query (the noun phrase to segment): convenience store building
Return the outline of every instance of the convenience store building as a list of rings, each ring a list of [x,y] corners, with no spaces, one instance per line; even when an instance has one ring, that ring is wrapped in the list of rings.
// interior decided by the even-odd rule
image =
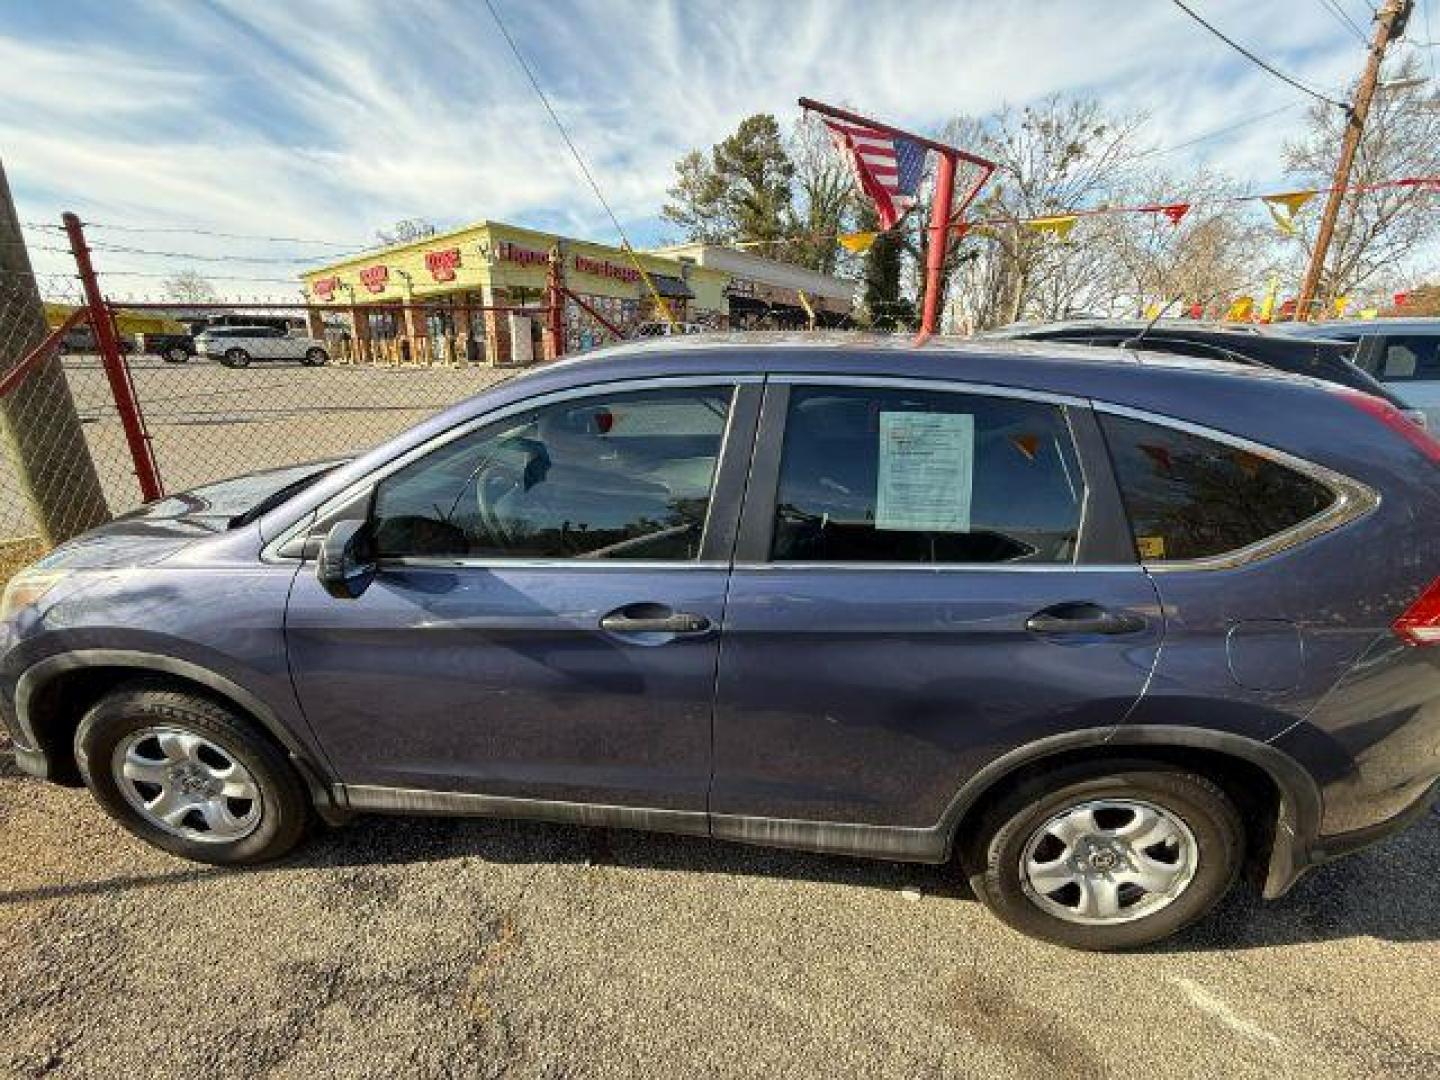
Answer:
[[[484,220],[462,228],[362,254],[302,273],[312,335],[330,337],[338,357],[360,361],[523,364],[553,351],[545,338],[547,283],[552,252],[557,256],[563,284],[584,303],[567,297],[564,304],[564,353],[576,353],[612,341],[614,336],[586,310],[587,306],[629,337],[641,324],[664,319],[635,262],[639,262],[676,320],[714,329],[730,329],[732,297],[755,292],[755,273],[787,281],[799,268],[749,256],[749,277],[741,278],[693,248],[630,253],[615,247]],[[831,278],[833,289],[854,290],[854,284]]]

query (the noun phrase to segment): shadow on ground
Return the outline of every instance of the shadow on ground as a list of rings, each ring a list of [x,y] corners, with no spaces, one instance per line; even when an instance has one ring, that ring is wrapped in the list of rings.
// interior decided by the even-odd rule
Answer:
[[[974,898],[956,868],[894,863],[751,847],[718,840],[540,823],[450,818],[375,817],[358,819],[344,828],[319,832],[308,845],[283,861],[252,869],[229,869],[176,862],[176,870],[0,891],[0,905],[179,885],[219,875],[276,875],[299,871],[470,859],[509,864],[596,864],[683,873],[702,873],[815,882],[884,891],[916,889],[927,895],[966,900]],[[1409,830],[1383,844],[1313,871],[1284,899],[1265,903],[1248,887],[1237,888],[1211,917],[1157,949],[1166,952],[1242,949],[1358,937],[1404,942],[1440,940],[1440,814],[1431,813]]]

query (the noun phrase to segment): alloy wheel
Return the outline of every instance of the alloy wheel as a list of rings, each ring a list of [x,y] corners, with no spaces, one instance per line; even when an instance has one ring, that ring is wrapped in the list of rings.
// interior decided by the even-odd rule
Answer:
[[[1045,912],[1068,922],[1096,925],[1123,923],[1150,915],[1172,904],[1192,882],[1198,866],[1198,845],[1189,827],[1176,814],[1154,803],[1130,799],[1089,800],[1064,809],[1035,829],[1024,847],[1020,862],[1021,883],[1028,898]]]
[[[111,764],[113,779],[127,801],[151,825],[184,839],[212,843],[230,843],[248,836],[259,825],[263,809],[260,786],[249,771],[233,754],[208,739],[178,726],[151,726],[127,734],[115,747]]]

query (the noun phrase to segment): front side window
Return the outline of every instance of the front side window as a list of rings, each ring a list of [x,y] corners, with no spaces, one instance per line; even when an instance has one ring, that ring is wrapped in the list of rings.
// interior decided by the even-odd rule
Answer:
[[[1145,561],[1196,559],[1226,554],[1270,538],[1324,511],[1336,498],[1330,488],[1279,463],[1245,449],[1145,421],[1103,414],[1099,415],[1134,536],[1138,556]]]
[[[925,563],[1070,563],[1074,560],[1085,490],[1069,430],[1060,407],[1028,401],[927,390],[797,386],[791,392],[776,505],[771,557],[777,561],[871,561]]]
[[[377,485],[373,514],[379,556],[692,560],[697,558],[732,396],[729,386],[635,392],[574,399],[534,408],[462,436],[392,474]]]

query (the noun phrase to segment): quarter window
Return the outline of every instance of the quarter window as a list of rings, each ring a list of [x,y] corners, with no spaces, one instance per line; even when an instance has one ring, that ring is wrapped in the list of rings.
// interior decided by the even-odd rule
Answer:
[[[1068,427],[1060,408],[1028,401],[922,390],[825,387],[795,387],[791,393],[776,503],[772,555],[775,561],[875,561],[927,563],[1073,562],[1085,490]]]
[[[1336,498],[1330,488],[1283,465],[1245,449],[1140,420],[1101,414],[1099,418],[1108,442],[1122,496],[1130,520],[1138,556],[1145,561],[1196,559],[1229,553],[1272,537],[1324,511]]]
[[[730,410],[731,387],[706,387],[632,393],[563,401],[516,415],[457,439],[384,479],[377,487],[373,517],[380,556],[426,556],[690,560],[698,557],[716,466]]]

